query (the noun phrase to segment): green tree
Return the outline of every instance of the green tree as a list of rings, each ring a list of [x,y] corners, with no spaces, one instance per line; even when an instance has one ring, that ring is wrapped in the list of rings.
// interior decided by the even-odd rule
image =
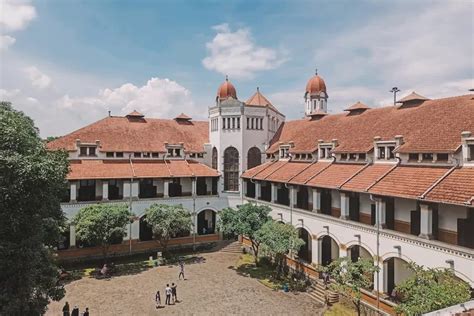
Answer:
[[[345,296],[352,301],[356,308],[358,315],[361,313],[361,288],[368,289],[373,285],[373,275],[379,268],[373,264],[373,259],[361,258],[358,261],[354,262],[348,257],[341,257],[331,262],[327,267],[323,268],[323,271],[327,272],[335,282],[330,285],[331,289]]]
[[[51,152],[46,150],[33,121],[22,112],[14,110],[9,102],[0,102],[0,315],[35,315],[42,314],[50,300],[60,300],[64,295],[64,289],[58,282],[58,270],[53,258],[53,247],[57,245],[60,236],[59,229],[65,220],[60,207],[60,197],[66,189],[66,176],[68,172],[67,154],[62,151]]]
[[[227,208],[221,211],[219,215],[220,219],[218,225],[219,229],[226,234],[242,235],[246,237],[250,240],[256,265],[258,265],[259,241],[255,238],[258,230],[268,221],[271,219],[269,215],[271,211],[270,207],[262,205],[258,205],[251,203],[241,205],[237,206],[237,209],[231,208]]]
[[[262,251],[274,257],[277,266],[276,269],[276,276],[280,277],[283,270],[285,257],[290,251],[297,252],[305,242],[299,237],[297,229],[291,225],[272,220],[268,220],[257,232],[255,237],[256,241],[260,243]]]
[[[145,220],[152,228],[154,237],[160,244],[164,252],[166,252],[169,240],[180,233],[189,232],[192,228],[192,220],[191,213],[186,210],[180,205],[152,204],[145,212]]]
[[[98,204],[81,208],[72,221],[75,226],[77,236],[79,240],[95,245],[101,246],[103,255],[105,261],[107,258],[108,251],[111,244],[118,238],[123,238],[126,234],[126,226],[133,215],[125,204]]]
[[[425,268],[414,263],[410,263],[409,268],[413,271],[413,275],[396,286],[396,291],[397,295],[401,300],[400,304],[396,306],[396,312],[408,315],[418,315],[461,303],[468,301],[470,298],[470,289],[468,284],[455,276],[452,270],[446,269]]]

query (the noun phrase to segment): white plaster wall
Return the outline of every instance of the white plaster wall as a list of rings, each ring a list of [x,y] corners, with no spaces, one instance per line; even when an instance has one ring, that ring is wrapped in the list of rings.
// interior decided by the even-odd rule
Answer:
[[[95,196],[98,197],[102,196],[103,187],[102,186],[102,180],[96,180],[95,183]]]
[[[331,190],[331,199],[332,207],[335,208],[340,208],[341,206],[341,200],[339,191],[335,190]]]
[[[439,228],[452,231],[457,231],[457,218],[467,218],[467,208],[460,206],[443,204],[439,204],[438,209],[438,220]]]
[[[416,210],[416,201],[414,200],[405,199],[399,198],[395,198],[394,202],[395,204],[395,219],[400,221],[409,222],[410,222],[410,216],[412,210]]]
[[[192,182],[191,178],[181,178],[182,193],[183,192],[192,192]]]
[[[395,285],[397,285],[409,277],[413,274],[413,272],[407,268],[406,262],[400,259],[396,258],[394,261],[394,279]]]
[[[360,210],[359,208],[360,213],[371,215],[371,205],[375,203],[370,200],[370,195],[368,194],[360,194],[359,196],[360,206]]]

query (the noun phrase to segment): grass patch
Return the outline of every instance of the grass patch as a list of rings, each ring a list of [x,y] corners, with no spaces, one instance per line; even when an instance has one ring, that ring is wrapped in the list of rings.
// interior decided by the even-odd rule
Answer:
[[[240,256],[240,257],[234,269],[241,275],[257,279],[259,282],[268,287],[275,290],[282,288],[284,281],[282,280],[275,280],[273,276],[274,272],[273,267],[263,263],[257,267],[255,264],[254,257],[249,254],[244,254]]]
[[[324,316],[352,316],[357,315],[357,313],[354,308],[345,304],[341,303],[337,303],[333,305],[324,313]]]

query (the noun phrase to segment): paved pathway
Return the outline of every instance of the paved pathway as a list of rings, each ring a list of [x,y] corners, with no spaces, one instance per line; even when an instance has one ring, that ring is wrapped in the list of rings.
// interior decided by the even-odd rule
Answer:
[[[66,285],[66,297],[59,302],[52,302],[46,315],[61,315],[61,309],[65,301],[69,302],[70,306],[79,305],[81,313],[87,305],[92,315],[266,315],[320,315],[320,310],[314,301],[310,299],[308,295],[277,292],[270,289],[261,284],[257,280],[237,274],[232,268],[239,258],[239,254],[233,253],[214,252],[203,254],[201,262],[184,266],[187,280],[176,280],[180,269],[176,266],[154,268],[136,275],[121,276],[106,280],[98,280],[91,278],[84,278]],[[179,303],[156,310],[154,304],[154,298],[157,288],[162,294],[162,300],[164,304],[164,286],[173,282],[179,284],[177,289]]]

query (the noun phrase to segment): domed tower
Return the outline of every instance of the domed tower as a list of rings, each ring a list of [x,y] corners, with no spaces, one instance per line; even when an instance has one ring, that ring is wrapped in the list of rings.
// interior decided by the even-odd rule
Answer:
[[[216,105],[219,106],[221,102],[230,98],[237,100],[237,95],[236,90],[233,84],[229,81],[227,75],[226,78],[224,82],[219,87],[217,91],[216,100]]]
[[[327,113],[327,100],[328,96],[327,94],[326,85],[323,79],[318,75],[316,69],[315,75],[307,82],[305,94],[304,96],[305,100],[305,115],[309,116],[313,113]]]

